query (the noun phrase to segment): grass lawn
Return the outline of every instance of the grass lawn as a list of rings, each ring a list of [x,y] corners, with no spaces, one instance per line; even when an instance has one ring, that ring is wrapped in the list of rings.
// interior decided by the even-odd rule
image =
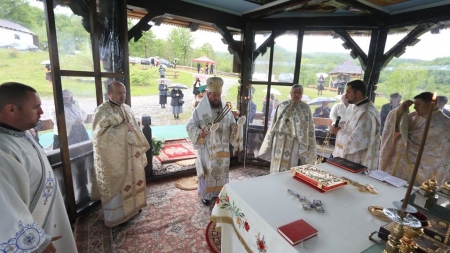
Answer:
[[[19,51],[7,49],[0,49],[0,58],[4,60],[0,64],[0,83],[11,81],[22,82],[35,88],[42,97],[49,97],[53,96],[53,91],[45,79],[44,65],[40,63],[49,59],[48,52],[44,51],[35,52]],[[131,91],[132,96],[145,96],[158,94],[158,85],[159,73],[156,67],[145,66],[137,64],[135,65],[130,65],[131,85]],[[63,89],[70,89],[76,97],[95,97],[95,90],[93,78],[66,77],[62,77]],[[75,55],[60,55],[61,69],[92,71],[92,62],[90,54],[79,54]],[[190,91],[193,81],[193,72],[177,69],[167,69],[166,74],[168,78],[173,80],[174,83],[180,83],[186,85]],[[257,104],[257,111],[261,111],[262,107],[262,102],[265,97],[264,86],[259,85],[255,85],[255,92],[252,100]],[[235,84],[229,89],[226,97],[226,101],[231,101],[235,107],[238,90],[237,78]],[[289,99],[290,86],[274,86],[282,94],[274,96],[281,101]],[[318,97],[316,88],[305,88],[304,93],[312,99]],[[381,97],[377,97],[375,104],[379,110],[383,104],[388,103],[388,98]],[[323,90],[323,96],[328,97],[334,97],[338,94],[334,91]],[[169,76],[174,74],[174,71],[178,71],[178,77],[174,80]]]

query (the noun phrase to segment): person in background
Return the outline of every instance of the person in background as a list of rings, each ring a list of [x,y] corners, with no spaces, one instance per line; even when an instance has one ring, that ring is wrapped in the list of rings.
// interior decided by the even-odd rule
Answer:
[[[345,94],[345,93],[341,95],[341,102],[339,103],[334,104],[331,109],[329,118],[331,119],[333,123],[335,123],[337,119],[338,116],[342,117],[339,123],[341,125],[345,124],[345,123],[351,116],[353,114],[354,104],[349,104],[348,100]]]
[[[390,102],[386,104],[382,105],[381,112],[380,111],[381,127],[381,135],[382,133],[384,128],[385,122],[387,116],[390,111],[396,108],[400,105],[400,100],[401,102],[402,96],[398,93],[394,93],[390,95]]]
[[[84,121],[86,120],[87,116],[86,112],[80,108],[78,104],[74,101],[72,91],[65,89],[62,93],[63,97],[64,111],[65,116],[66,128],[68,139],[68,144],[70,145],[78,143],[89,140],[89,137],[86,129],[84,125]],[[51,117],[54,124],[54,128],[53,149],[59,149],[60,147],[59,136],[58,132],[56,112],[52,110]]]
[[[243,149],[243,126],[245,123],[245,117],[240,117],[237,123],[231,111],[223,115],[223,118],[217,119],[224,108],[221,98],[223,84],[223,80],[218,77],[211,77],[207,79],[207,95],[201,100],[199,104],[194,110],[186,126],[186,130],[190,139],[198,153],[196,162],[196,166],[198,181],[198,194],[201,198],[203,205],[210,205],[212,198],[217,197],[224,185],[229,182],[230,148],[231,144],[236,152]],[[211,130],[209,123],[217,129]],[[216,124],[212,125],[216,120]]]
[[[276,173],[288,170],[293,167],[305,164],[315,164],[316,158],[316,142],[312,117],[310,107],[301,100],[303,93],[303,85],[296,84],[292,86],[290,93],[291,100],[285,101],[279,104],[276,110],[272,125],[267,132],[258,154],[259,158],[270,162],[270,173]]]
[[[174,116],[174,119],[179,119],[179,114],[182,113],[183,113],[183,109],[184,99],[183,100],[184,95],[182,91],[178,88],[176,88],[176,87],[172,89],[170,96],[171,96],[171,100],[172,112]]]
[[[278,99],[274,99],[272,103],[273,104],[273,108],[275,108],[275,110],[272,110],[272,112],[269,118],[269,122],[268,125],[269,129],[273,121],[275,115],[276,109],[277,108],[279,104],[279,100]]]
[[[431,108],[433,94],[430,92],[423,92],[414,97],[414,101],[407,100],[398,107],[390,111],[386,119],[385,129],[384,129],[381,142],[381,151],[379,169],[383,170],[392,175],[403,179],[409,182],[419,151],[426,123],[430,110],[432,110],[431,119],[423,152],[420,162],[415,184],[419,185],[429,179],[435,179],[439,187],[446,181],[450,179],[450,165],[449,161],[450,147],[450,119],[443,114],[435,105]],[[409,113],[409,107],[414,104],[415,112]]]
[[[208,74],[209,72],[209,67],[208,63],[206,63],[205,68],[205,74]]]
[[[249,103],[249,116],[248,121],[249,123],[253,123],[254,118],[256,114],[257,109],[257,105],[253,102],[253,96],[251,93]]]
[[[193,108],[195,109],[198,105],[203,97],[206,96],[206,86],[208,85],[203,85],[198,88],[199,93],[193,101],[192,104],[193,102]]]
[[[378,166],[380,141],[380,119],[378,110],[366,95],[367,93],[367,88],[365,83],[360,80],[355,80],[347,83],[346,96],[350,104],[354,104],[355,106],[352,116],[347,121],[343,128],[331,126],[329,132],[336,135],[336,142],[333,154],[334,157],[340,157],[365,166],[370,170],[376,170]]]
[[[201,86],[201,82],[199,78],[196,78],[196,79],[193,85],[193,90],[194,98],[197,98],[198,94],[199,96],[200,91],[197,89]]]
[[[329,102],[322,102],[321,106],[316,108],[313,114],[313,117],[329,118],[331,110],[328,106],[329,104]]]
[[[330,102],[322,102],[321,106],[316,108],[313,114],[313,117],[325,118],[329,118],[331,108],[328,107],[329,103]],[[326,132],[328,131],[328,126],[320,125],[316,125],[315,128],[315,130],[321,130],[326,136]],[[315,135],[320,135],[320,131],[315,133],[317,134]]]
[[[273,93],[270,94],[269,107],[269,111],[268,115],[270,116],[272,113],[274,107],[273,106],[273,101],[275,98]],[[262,111],[263,115],[265,115],[266,109],[266,105],[267,105],[266,101],[266,97],[264,95],[263,100],[263,106]]]
[[[167,96],[168,88],[167,83],[166,85],[164,81],[161,81],[158,87],[159,91],[159,103],[162,109],[166,107],[165,106],[167,103]]]
[[[108,99],[96,108],[93,123],[93,139],[94,167],[91,200],[101,200],[102,210],[102,219],[107,227],[113,227],[125,222],[137,214],[140,210],[146,206],[146,180],[144,168],[147,163],[146,151],[151,148],[147,140],[137,122],[131,107],[125,104],[126,94],[126,88],[121,82],[113,81],[107,85]]]
[[[176,69],[177,63],[178,58],[174,58],[174,69]]]
[[[200,62],[197,62],[197,72],[200,73],[201,66]]]
[[[344,91],[345,87],[347,82],[345,76],[341,75],[340,74],[337,81],[338,95],[340,95],[344,93]]]
[[[324,79],[323,75],[320,75],[318,79],[318,84],[317,88],[318,92],[318,95],[322,95],[322,91],[324,90],[325,77]]]
[[[51,88],[53,87],[52,80],[51,66],[50,64],[46,64],[45,67],[45,72],[46,80],[48,81],[48,85],[50,89]]]
[[[1,228],[0,237],[0,252],[56,252],[77,253],[77,248],[65,206],[58,181],[44,151],[27,131],[37,126],[43,111],[41,107],[41,101],[35,89],[22,83],[11,82],[0,84],[0,203],[2,203],[0,219]]]
[[[160,64],[159,67],[158,72],[159,70],[160,78],[165,78],[165,74],[166,70],[163,65],[164,64]]]
[[[208,72],[211,74],[215,74],[213,73],[214,71],[214,64],[212,63],[210,67],[210,71]]]
[[[448,101],[448,98],[445,96],[437,96],[437,104],[438,108],[442,111],[442,113],[448,117],[450,117],[450,111],[444,108]]]

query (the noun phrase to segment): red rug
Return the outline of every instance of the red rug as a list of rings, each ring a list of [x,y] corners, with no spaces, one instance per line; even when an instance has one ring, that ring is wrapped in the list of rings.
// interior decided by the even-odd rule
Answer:
[[[81,217],[78,222],[76,229],[76,242],[79,253],[135,253],[142,252],[175,253],[206,253],[216,249],[220,244],[220,234],[211,230],[216,226],[210,225],[210,217],[213,206],[204,206],[201,202],[196,191],[186,191],[178,189],[174,186],[175,179],[170,181],[147,183],[147,207],[140,213],[125,223],[112,228],[106,228],[101,218],[101,207],[98,205]],[[268,174],[268,170],[247,166],[247,168],[237,168],[230,170],[230,181],[238,181]],[[205,240],[205,230],[207,226],[211,232],[209,238],[213,239],[214,245]]]
[[[166,163],[173,162],[181,160],[190,159],[196,158],[197,156],[192,144],[191,143],[188,139],[178,139],[176,140],[171,140],[165,141],[164,146],[157,158],[161,163]]]
[[[220,253],[221,251],[221,234],[220,230],[216,230],[216,226],[215,222],[211,221],[210,222],[205,231],[205,233],[206,241],[212,253]]]

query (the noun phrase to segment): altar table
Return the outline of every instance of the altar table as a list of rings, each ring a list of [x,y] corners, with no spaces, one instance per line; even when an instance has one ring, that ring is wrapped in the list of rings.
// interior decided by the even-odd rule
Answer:
[[[398,188],[359,173],[355,174],[326,163],[321,163],[318,167],[332,174],[345,177],[362,184],[371,183],[379,193],[374,194],[359,192],[356,187],[349,185],[327,192],[322,193],[311,187],[294,179],[290,172],[283,172],[231,183],[224,186],[212,211],[211,220],[216,222],[221,229],[221,249],[223,253],[264,252],[284,253],[295,252],[313,252],[306,249],[311,249],[317,253],[345,252],[354,253],[361,252],[374,244],[368,238],[371,232],[377,231],[379,227],[387,223],[379,220],[371,215],[368,210],[368,206],[393,207],[391,202],[403,199],[406,191],[405,187]],[[277,231],[277,227],[302,218],[318,230],[318,235],[296,246],[291,246]],[[312,201],[314,199],[321,200],[325,211],[324,213],[319,213],[314,210],[307,211],[302,208],[303,203],[287,192],[288,188]]]

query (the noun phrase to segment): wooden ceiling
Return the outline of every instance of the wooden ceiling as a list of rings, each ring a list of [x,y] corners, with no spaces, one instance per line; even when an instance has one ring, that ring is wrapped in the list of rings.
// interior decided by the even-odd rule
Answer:
[[[132,18],[141,19],[152,21],[151,25],[163,23],[183,27],[187,27],[194,31],[198,29],[217,32],[217,28],[213,24],[225,27],[231,33],[242,31],[246,24],[252,24],[269,29],[293,29],[304,28],[308,30],[314,30],[315,34],[326,34],[330,27],[340,27],[355,35],[368,35],[371,28],[384,27],[389,28],[391,33],[401,33],[410,31],[419,23],[431,23],[436,32],[450,27],[450,0],[303,0],[175,0],[154,1],[144,0],[128,0],[128,16]]]

